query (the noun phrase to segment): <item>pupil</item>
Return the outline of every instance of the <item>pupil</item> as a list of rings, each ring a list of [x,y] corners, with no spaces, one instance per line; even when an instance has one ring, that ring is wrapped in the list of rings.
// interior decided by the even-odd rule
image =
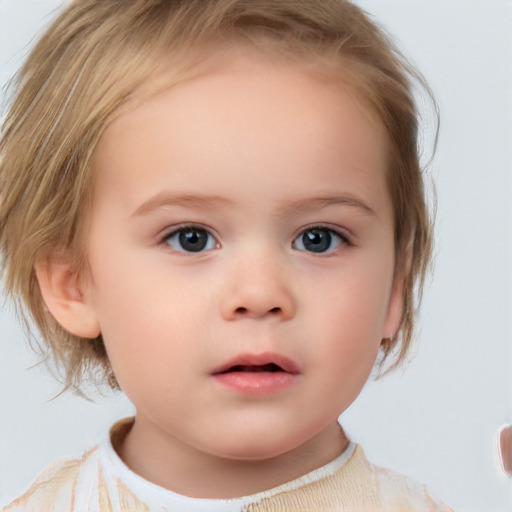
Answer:
[[[325,230],[317,229],[312,229],[305,232],[302,237],[302,240],[305,248],[310,251],[319,253],[324,252],[330,247],[331,243],[331,236],[329,232]]]
[[[198,252],[202,250],[206,247],[207,243],[207,235],[204,230],[192,229],[188,229],[188,230],[180,232],[179,236],[179,240],[181,245],[186,251],[193,252]]]

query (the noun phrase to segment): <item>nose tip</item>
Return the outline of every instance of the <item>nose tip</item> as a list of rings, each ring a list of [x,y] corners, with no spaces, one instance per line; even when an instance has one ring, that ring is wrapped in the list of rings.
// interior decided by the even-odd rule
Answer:
[[[290,290],[285,286],[282,280],[270,278],[264,280],[238,279],[235,285],[227,290],[225,297],[222,303],[222,313],[224,318],[228,320],[233,320],[245,318],[257,319],[266,317],[271,318],[278,318],[283,320],[291,318],[295,313],[295,302]]]

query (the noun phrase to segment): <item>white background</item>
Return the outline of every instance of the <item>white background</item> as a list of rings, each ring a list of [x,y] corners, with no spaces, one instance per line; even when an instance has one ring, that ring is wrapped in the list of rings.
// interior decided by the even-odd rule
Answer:
[[[405,372],[368,385],[354,405],[343,415],[343,423],[352,438],[363,445],[371,460],[396,469],[428,484],[458,512],[509,512],[512,508],[512,480],[504,476],[499,465],[496,439],[500,426],[512,421],[512,272],[512,2],[500,0],[362,0],[358,1],[393,33],[400,45],[424,73],[433,88],[441,108],[441,130],[438,150],[433,167],[438,194],[437,255],[434,281],[428,285],[422,311],[416,357]],[[115,419],[131,413],[131,405],[122,396],[100,398],[94,404],[68,394],[52,400],[60,388],[42,368],[29,369],[37,360],[30,352],[12,311],[6,303],[0,314],[0,505],[20,494],[42,468],[56,458],[76,456],[99,439]],[[4,83],[15,70],[34,34],[51,19],[47,15],[62,2],[58,0],[0,0],[0,83]]]

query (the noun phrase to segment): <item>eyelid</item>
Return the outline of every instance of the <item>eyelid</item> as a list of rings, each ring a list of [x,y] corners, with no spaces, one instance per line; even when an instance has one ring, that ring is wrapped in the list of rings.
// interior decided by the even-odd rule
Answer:
[[[349,230],[341,227],[340,226],[327,223],[314,223],[301,227],[293,236],[293,240],[296,240],[300,235],[309,230],[317,229],[321,229],[330,231],[337,235],[341,238],[349,245],[354,245],[354,235],[351,234]]]

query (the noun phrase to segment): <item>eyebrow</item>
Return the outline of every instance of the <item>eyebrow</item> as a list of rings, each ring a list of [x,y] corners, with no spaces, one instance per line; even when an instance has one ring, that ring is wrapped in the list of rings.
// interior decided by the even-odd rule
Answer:
[[[350,194],[326,196],[302,199],[293,202],[283,207],[282,210],[284,214],[293,213],[300,211],[306,211],[317,210],[331,206],[346,206],[358,209],[367,214],[373,216],[377,216],[376,212],[367,204],[362,200]]]
[[[233,202],[223,197],[214,195],[179,194],[175,194],[168,191],[164,191],[157,194],[141,204],[133,213],[130,217],[145,216],[161,208],[170,206],[193,207],[201,210],[208,211],[216,207],[226,207],[233,204]],[[345,195],[327,196],[301,199],[284,205],[279,211],[284,214],[292,214],[299,211],[306,211],[317,210],[331,206],[346,206],[358,209],[369,215],[376,216],[375,211],[362,200],[350,194]]]
[[[233,203],[225,198],[218,196],[210,195],[175,194],[165,191],[157,194],[141,204],[133,213],[130,217],[145,216],[163,207],[173,206],[192,207],[207,211],[215,207],[225,207]]]

